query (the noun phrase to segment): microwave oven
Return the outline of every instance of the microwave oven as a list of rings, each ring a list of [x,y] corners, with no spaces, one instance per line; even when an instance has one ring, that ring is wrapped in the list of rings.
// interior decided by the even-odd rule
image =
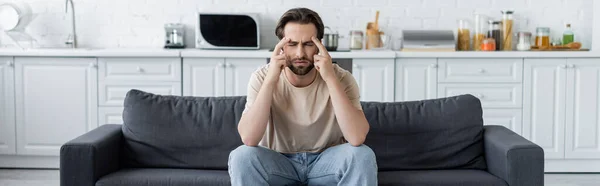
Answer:
[[[196,48],[203,49],[260,49],[260,25],[258,13],[198,13],[196,29]]]

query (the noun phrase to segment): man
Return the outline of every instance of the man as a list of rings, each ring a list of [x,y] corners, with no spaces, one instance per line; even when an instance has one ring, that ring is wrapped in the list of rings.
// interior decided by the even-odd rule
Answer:
[[[229,160],[229,172],[233,186],[240,185],[250,186],[259,185],[294,185],[298,184],[319,185],[364,185],[373,186],[377,185],[377,167],[374,152],[363,143],[369,130],[369,126],[361,107],[357,83],[349,72],[332,63],[332,59],[320,41],[324,33],[324,26],[318,14],[310,9],[296,8],[288,11],[281,17],[275,31],[280,41],[276,46],[269,64],[259,69],[252,74],[249,82],[246,107],[238,125],[238,130],[244,144],[230,153]]]

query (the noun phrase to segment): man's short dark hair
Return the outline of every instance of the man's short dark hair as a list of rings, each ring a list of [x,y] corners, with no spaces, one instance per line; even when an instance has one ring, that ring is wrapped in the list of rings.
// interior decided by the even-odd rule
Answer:
[[[324,25],[319,15],[314,11],[307,8],[295,8],[289,10],[283,14],[278,23],[276,27],[275,33],[278,38],[281,39],[284,37],[284,28],[288,22],[293,22],[303,24],[307,24],[311,23],[314,24],[317,30],[317,37],[320,41],[323,37],[324,33]]]

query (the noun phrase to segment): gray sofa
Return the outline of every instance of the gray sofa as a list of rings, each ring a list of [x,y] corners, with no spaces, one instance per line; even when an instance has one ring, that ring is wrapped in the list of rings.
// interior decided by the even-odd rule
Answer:
[[[242,144],[236,127],[245,104],[245,97],[189,97],[157,95],[137,90],[131,90],[127,94],[124,104],[123,125],[106,124],[72,140],[63,145],[60,152],[60,181],[62,186],[118,186],[123,185],[138,186],[230,185],[227,164],[229,152]],[[483,125],[481,102],[470,94],[445,98],[405,102],[362,102],[363,109],[371,127],[365,143],[375,151],[378,165],[379,185],[443,186],[447,185],[474,186],[534,186],[543,185],[544,161],[542,148],[502,126]]]

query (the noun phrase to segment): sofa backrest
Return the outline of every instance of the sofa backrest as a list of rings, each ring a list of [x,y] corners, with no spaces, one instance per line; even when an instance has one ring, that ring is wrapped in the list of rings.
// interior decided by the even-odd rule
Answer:
[[[237,126],[246,102],[246,97],[190,97],[157,95],[137,90],[132,90],[127,93],[124,104],[123,131],[125,141],[123,153],[125,167],[185,168],[212,169],[226,170],[228,155],[234,149],[243,144],[237,131]],[[394,170],[444,169],[461,168],[486,169],[483,152],[483,125],[481,104],[478,98],[468,95],[461,95],[452,97],[419,101],[386,103],[376,102],[360,102],[370,125],[370,129],[365,144],[372,148],[376,154],[378,166],[381,171]]]
[[[127,93],[124,103],[123,124],[122,128],[125,141],[123,154],[125,167],[134,167],[175,168],[189,168],[226,170],[229,152],[243,144],[237,131],[237,126],[246,102],[246,97],[189,97],[156,95],[137,90],[132,90]]]
[[[372,148],[376,154],[379,171],[406,170],[451,169],[486,169],[483,146],[483,124],[481,103],[479,99],[471,95],[460,95],[456,96],[436,99],[416,101],[386,103],[374,102],[361,102],[363,110],[370,125],[370,129],[365,144]]]

